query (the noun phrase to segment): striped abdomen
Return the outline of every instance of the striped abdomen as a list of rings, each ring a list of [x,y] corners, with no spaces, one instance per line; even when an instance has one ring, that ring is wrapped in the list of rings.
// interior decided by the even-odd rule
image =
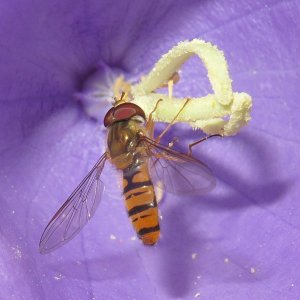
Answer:
[[[159,221],[157,204],[153,185],[150,178],[146,162],[141,162],[124,170],[123,171],[123,183],[125,202],[129,217],[137,233],[138,237],[142,240],[144,244],[151,245],[155,244],[158,240],[160,231],[159,226]]]

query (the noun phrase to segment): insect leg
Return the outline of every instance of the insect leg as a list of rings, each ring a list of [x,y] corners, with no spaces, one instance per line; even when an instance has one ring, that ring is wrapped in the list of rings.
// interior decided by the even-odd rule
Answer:
[[[221,137],[223,136],[219,134],[215,134],[213,135],[207,136],[193,143],[189,144],[189,148],[188,155],[192,155],[192,147],[212,137]]]
[[[152,117],[154,112],[155,112],[158,107],[158,105],[162,100],[163,102],[163,99],[159,99],[156,103],[155,107],[154,108],[149,115],[148,120],[146,125],[146,129],[149,133],[149,135],[152,139],[153,138],[154,132],[154,124],[153,117]]]
[[[168,148],[172,148],[174,146],[175,142],[179,141],[178,140],[178,138],[176,137],[174,137],[171,142],[168,143]]]
[[[183,105],[173,119],[164,130],[155,140],[155,142],[159,143],[162,137],[164,136],[174,123],[178,117],[179,115],[183,110],[190,100],[190,98],[187,98],[187,99]]]

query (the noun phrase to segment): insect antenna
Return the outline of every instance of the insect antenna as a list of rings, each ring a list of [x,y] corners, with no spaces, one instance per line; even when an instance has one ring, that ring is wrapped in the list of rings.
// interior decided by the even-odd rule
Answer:
[[[127,96],[125,92],[123,90],[119,99],[116,97],[114,97],[115,103],[114,102],[114,107],[115,107],[123,103],[124,103],[128,102],[126,100]]]

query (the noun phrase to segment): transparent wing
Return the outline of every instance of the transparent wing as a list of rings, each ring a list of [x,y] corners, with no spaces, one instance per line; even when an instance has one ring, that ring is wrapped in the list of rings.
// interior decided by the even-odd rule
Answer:
[[[74,237],[84,226],[91,218],[94,214],[97,207],[100,201],[104,187],[103,182],[99,179],[107,157],[106,153],[104,153],[88,174],[83,180],[53,217],[45,229],[42,235],[39,246],[40,252],[43,254],[48,253],[63,245]]]
[[[149,157],[149,168],[152,180],[165,190],[175,194],[197,194],[204,193],[215,187],[216,183],[215,178],[212,172],[205,164],[193,157],[173,150],[146,137],[143,137],[144,143],[147,148],[147,150]]]

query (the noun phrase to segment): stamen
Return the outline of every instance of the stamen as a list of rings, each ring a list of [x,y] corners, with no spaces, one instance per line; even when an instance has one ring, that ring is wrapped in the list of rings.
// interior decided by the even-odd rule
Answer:
[[[177,122],[184,122],[190,124],[191,127],[201,129],[208,134],[234,135],[244,126],[249,122],[252,103],[251,96],[245,93],[233,93],[226,60],[222,51],[218,50],[216,46],[198,39],[193,39],[195,40],[182,42],[173,48],[158,61],[148,75],[144,76],[138,84],[132,86],[131,91],[133,98],[133,102],[141,106],[147,115],[152,111],[158,99],[163,99],[162,103],[154,113],[152,118],[156,121],[166,122],[170,123],[182,105],[183,101],[187,98],[174,98],[172,95],[172,83],[168,85],[170,90],[168,96],[163,94],[153,92],[163,85],[191,56],[198,55],[207,69],[208,75],[214,94],[209,94],[206,96],[197,98],[191,98],[189,105],[185,108],[177,119]]]

